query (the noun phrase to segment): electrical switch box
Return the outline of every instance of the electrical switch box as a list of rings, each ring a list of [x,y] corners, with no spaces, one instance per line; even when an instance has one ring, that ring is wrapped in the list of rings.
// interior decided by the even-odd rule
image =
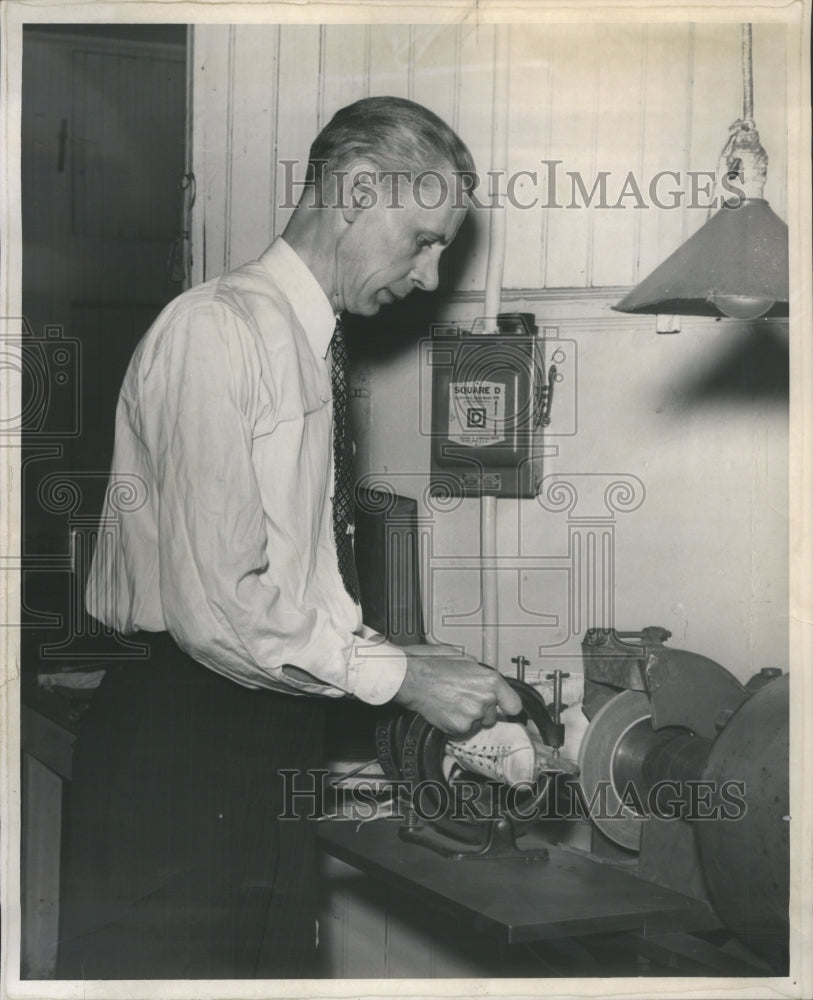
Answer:
[[[452,496],[482,496],[533,498],[541,473],[541,432],[548,418],[550,395],[534,314],[528,313],[499,314],[496,334],[469,333],[456,327],[439,327],[434,330],[430,354],[432,369],[431,488],[434,493]]]

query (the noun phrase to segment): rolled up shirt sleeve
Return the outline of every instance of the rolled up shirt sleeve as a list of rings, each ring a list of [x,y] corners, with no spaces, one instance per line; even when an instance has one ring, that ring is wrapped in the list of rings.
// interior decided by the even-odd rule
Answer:
[[[405,652],[368,627],[362,626],[360,635],[354,637],[353,649],[350,662],[350,669],[353,680],[353,694],[361,700],[370,704],[382,704],[391,700],[397,693],[403,682],[407,667],[407,658]]]

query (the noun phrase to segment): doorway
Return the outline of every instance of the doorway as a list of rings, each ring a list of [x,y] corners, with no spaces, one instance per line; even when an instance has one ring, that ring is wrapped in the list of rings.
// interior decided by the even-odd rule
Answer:
[[[84,610],[84,583],[112,456],[116,401],[125,370],[136,344],[163,306],[186,286],[188,279],[187,213],[191,207],[187,154],[187,33],[184,25],[37,24],[23,28],[22,138],[23,338],[21,697],[22,741],[22,977],[53,977],[57,942],[63,783],[70,778],[71,745],[95,679],[116,643],[96,627]]]

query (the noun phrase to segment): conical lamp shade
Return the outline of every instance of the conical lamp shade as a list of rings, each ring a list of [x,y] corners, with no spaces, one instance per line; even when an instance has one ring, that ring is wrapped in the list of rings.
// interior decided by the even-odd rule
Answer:
[[[623,312],[667,315],[730,316],[745,318],[788,316],[788,228],[763,199],[752,198],[744,200],[738,208],[722,208],[694,235],[612,308]]]

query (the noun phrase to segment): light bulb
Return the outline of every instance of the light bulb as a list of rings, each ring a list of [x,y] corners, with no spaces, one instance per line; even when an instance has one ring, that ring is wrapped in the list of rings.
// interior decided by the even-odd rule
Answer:
[[[764,315],[775,305],[775,300],[765,297],[712,292],[709,297],[715,306],[728,317],[743,320],[754,320]]]

